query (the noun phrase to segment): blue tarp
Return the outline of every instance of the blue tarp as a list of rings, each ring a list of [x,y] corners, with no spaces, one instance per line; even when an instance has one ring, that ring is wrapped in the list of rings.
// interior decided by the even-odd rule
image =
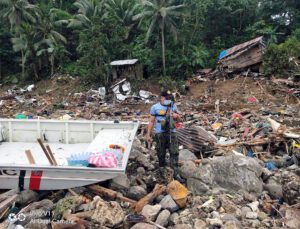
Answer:
[[[227,50],[223,50],[219,55],[219,60],[223,58],[227,55]]]

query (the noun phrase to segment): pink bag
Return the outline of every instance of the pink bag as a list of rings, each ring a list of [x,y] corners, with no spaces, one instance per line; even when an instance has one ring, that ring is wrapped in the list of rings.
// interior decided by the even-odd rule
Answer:
[[[116,157],[113,153],[109,152],[108,152],[103,155],[104,154],[95,154],[91,156],[90,155],[89,161],[88,159],[89,164],[95,165],[97,167],[109,168],[113,168],[117,167],[118,163],[118,161]]]

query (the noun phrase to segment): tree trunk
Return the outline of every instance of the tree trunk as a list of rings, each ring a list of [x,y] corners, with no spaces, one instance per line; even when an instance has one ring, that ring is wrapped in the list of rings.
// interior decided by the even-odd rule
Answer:
[[[161,36],[162,42],[161,40],[162,44],[162,55],[163,71],[163,76],[167,75],[166,74],[166,70],[165,59],[165,50],[164,35],[164,23],[162,23],[161,32]]]
[[[0,60],[0,81],[1,83],[2,75],[2,67],[1,58]]]
[[[33,66],[34,74],[37,81],[39,78],[38,74],[37,69],[36,63],[33,63]]]
[[[54,56],[51,55],[50,59],[51,67],[51,76],[53,76],[54,72]]]
[[[21,51],[21,61],[22,73],[22,77],[24,80],[25,76],[25,58],[24,54],[25,56],[24,51]]]

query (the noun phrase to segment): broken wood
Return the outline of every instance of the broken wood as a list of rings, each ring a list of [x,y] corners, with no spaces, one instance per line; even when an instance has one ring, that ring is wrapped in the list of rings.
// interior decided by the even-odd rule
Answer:
[[[150,203],[157,197],[166,191],[166,187],[162,185],[156,184],[152,192],[148,194],[144,197],[141,199],[135,204],[134,211],[138,213],[141,212],[145,205],[146,205]]]
[[[7,206],[12,204],[16,199],[18,196],[17,194],[14,195],[8,198],[2,202],[0,204],[0,212],[4,211],[5,209],[6,211]]]
[[[123,196],[122,194],[110,189],[102,187],[103,186],[97,185],[91,185],[87,187],[95,193],[101,196],[105,196],[114,199],[118,199],[122,201],[130,203],[131,205],[135,205],[136,203],[136,201]]]
[[[57,166],[58,165],[53,153],[49,145],[46,145],[47,150],[49,154],[49,155],[51,158],[55,166],[56,165]]]
[[[53,162],[51,157],[48,152],[41,139],[39,137],[37,140],[41,147],[44,153],[48,160],[51,165],[54,165],[54,162]]]

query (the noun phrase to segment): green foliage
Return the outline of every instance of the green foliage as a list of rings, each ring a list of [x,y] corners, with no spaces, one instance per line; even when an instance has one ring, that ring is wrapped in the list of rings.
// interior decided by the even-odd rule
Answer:
[[[175,79],[169,76],[164,76],[166,77],[162,77],[159,81],[159,85],[160,83],[161,90],[180,91],[181,91],[182,88],[184,84],[184,81],[180,80],[173,80]]]
[[[87,77],[89,74],[89,68],[85,65],[83,65],[78,62],[73,62],[68,64],[66,64],[63,68],[62,70],[64,74],[65,73],[72,75],[72,76],[76,76],[84,78],[89,78]]]
[[[300,54],[300,41],[295,38],[290,38],[283,43],[278,45],[274,44],[272,44],[269,46],[267,51],[264,57],[264,63],[263,61],[264,70],[265,74],[271,75],[275,75],[288,76],[293,72],[295,71],[299,71],[299,66],[294,62],[298,60],[299,60]]]
[[[219,52],[232,46],[258,36],[263,36],[271,44],[265,59],[265,71],[269,74],[286,74],[290,71],[297,71],[293,63],[289,58],[295,57],[298,43],[291,39],[300,39],[300,1],[296,0],[159,0],[56,0],[49,1],[43,0],[0,0],[0,80],[8,75],[12,75],[20,80],[28,79],[32,80],[50,76],[56,72],[61,71],[106,84],[109,82],[110,70],[109,64],[111,60],[137,58],[144,66],[145,76],[171,75],[162,84],[166,86],[177,87],[172,81],[177,80],[184,80],[199,68],[215,68]]]

